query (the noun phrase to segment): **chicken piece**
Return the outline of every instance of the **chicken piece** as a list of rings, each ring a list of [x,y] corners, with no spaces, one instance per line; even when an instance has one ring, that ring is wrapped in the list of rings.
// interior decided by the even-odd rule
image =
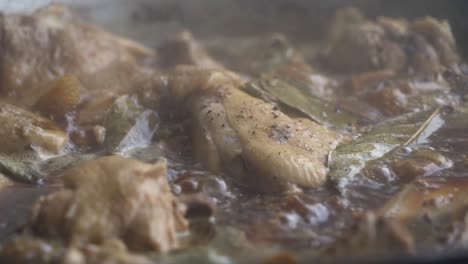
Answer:
[[[468,180],[461,178],[454,178],[441,180],[426,178],[422,178],[421,180],[415,181],[407,185],[396,195],[383,206],[379,211],[380,215],[391,218],[396,218],[402,221],[410,221],[413,219],[428,219],[435,223],[441,220],[449,223],[444,215],[450,215],[454,216],[459,212],[463,213],[468,204],[468,195],[464,188],[468,186]]]
[[[414,35],[409,38],[407,48],[412,52],[408,54],[409,64],[409,71],[418,72],[422,73],[427,74],[435,73],[441,70],[442,65],[440,63],[439,57],[436,50],[431,44],[426,41],[426,39],[419,35]]]
[[[163,93],[164,84],[167,82],[167,77],[158,73],[152,69],[131,65],[115,65],[81,79],[83,86],[87,86],[87,90],[77,108],[76,115],[76,123],[81,126],[88,126],[102,125],[109,110],[117,98],[126,94],[131,94],[136,95],[144,108],[157,109],[160,104],[160,99]]]
[[[326,180],[327,171],[326,163],[328,155],[338,144],[339,138],[337,134],[307,119],[294,120],[279,111],[275,111],[272,105],[252,97],[237,89],[229,89],[223,99],[223,104],[231,127],[237,132],[242,149],[243,162],[251,176],[247,179],[252,185],[269,192],[279,189],[291,184],[296,184],[303,187],[316,187],[322,185]]]
[[[463,87],[463,82],[457,73],[452,75],[446,71],[444,78],[440,78],[439,75],[422,79],[418,76],[403,76],[398,77],[393,71],[383,70],[356,74],[347,80],[341,83],[339,95],[347,95],[347,97],[339,98],[342,108],[360,115],[374,112],[383,117],[395,117],[401,114],[424,110],[432,108],[458,105],[460,99],[456,94],[463,94],[459,87]],[[426,62],[422,62],[427,71],[425,72],[431,72],[435,69],[430,65],[437,65]],[[368,109],[362,107],[368,105]],[[359,110],[360,107],[365,111]]]
[[[26,263],[45,264],[56,263],[79,264],[96,264],[105,263],[128,264],[148,264],[152,263],[149,259],[141,255],[130,253],[126,247],[119,240],[109,240],[106,244],[101,246],[91,245],[87,245],[80,247],[63,248],[63,246],[27,236],[20,236],[6,243],[0,251],[0,261],[3,263]]]
[[[68,142],[68,137],[65,131],[53,122],[40,116],[20,108],[7,104],[0,104],[0,120],[2,127],[0,130],[0,152],[8,154],[22,152],[31,148],[39,151],[42,153],[59,154]]]
[[[414,21],[412,25],[412,29],[416,32],[424,36],[434,48],[436,51],[442,64],[445,65],[450,65],[458,63],[461,60],[456,52],[456,48],[455,37],[453,36],[449,22],[446,20],[442,20],[440,21],[434,18],[430,17],[426,17],[424,18],[420,18]]]
[[[409,25],[408,21],[401,19],[395,19],[388,17],[378,17],[377,19],[377,23],[382,27],[391,38],[397,39],[401,39],[407,37],[409,34]]]
[[[169,39],[158,48],[159,62],[160,66],[167,69],[173,68],[179,65],[192,65],[204,68],[213,68],[222,69],[223,67],[210,57],[202,45],[195,40],[189,31],[183,31]]]
[[[193,140],[194,154],[196,159],[212,170],[218,171],[222,168],[227,169],[230,174],[253,190],[261,192],[273,192],[289,190],[295,185],[306,187],[316,187],[321,185],[326,181],[327,169],[326,163],[329,152],[336,147],[341,138],[336,133],[307,119],[294,119],[277,110],[273,105],[251,96],[236,87],[236,81],[228,74],[218,71],[201,74],[199,70],[194,69],[192,73],[195,86],[189,86],[184,90],[180,90],[180,83],[189,83],[185,75],[184,80],[171,82],[171,91],[180,95],[192,94]]]
[[[241,157],[242,151],[242,147],[239,141],[237,133],[230,125],[222,103],[212,97],[200,97],[193,100],[192,114],[193,126],[192,131],[193,153],[195,160],[204,164],[207,169],[217,173],[222,173],[225,169],[232,175],[239,178],[245,173],[243,167],[243,161]]]
[[[329,40],[331,48],[325,52],[325,62],[331,68],[342,72],[353,73],[380,70],[391,70],[398,72],[411,73],[429,75],[439,71],[444,67],[448,67],[458,64],[460,60],[450,26],[447,21],[434,19],[430,17],[417,19],[412,22],[402,19],[394,19],[386,17],[380,17],[375,22],[362,17],[356,9],[339,11],[332,24],[333,26],[329,36]]]
[[[448,168],[452,166],[452,161],[447,158],[443,155],[436,151],[432,150],[419,150],[414,152],[408,157],[403,158],[392,161],[392,167],[397,176],[404,181],[414,180],[416,178],[429,175],[440,170]]]
[[[97,125],[102,125],[106,116],[107,112],[113,104],[115,100],[119,97],[119,94],[113,91],[105,90],[100,91],[93,91],[88,94],[82,101],[78,107],[76,114],[75,120],[77,124],[81,126],[86,127]]]
[[[403,67],[406,61],[405,55],[402,49],[395,43],[386,39],[385,32],[382,28],[375,24],[369,22],[350,27],[343,31],[343,34],[333,43],[326,62],[334,69],[341,71],[361,72],[384,69],[393,69],[397,71]]]
[[[45,94],[40,97],[33,107],[33,109],[38,110],[42,114],[58,120],[64,119],[66,115],[73,111],[79,103],[81,98],[81,94],[84,89],[79,81],[76,77],[72,76],[65,76],[51,82],[51,87]]]
[[[347,27],[362,24],[367,20],[361,12],[356,8],[350,7],[338,9],[331,19],[330,23],[329,23],[327,31],[330,39],[334,41],[340,38],[341,35],[343,34]]]
[[[411,228],[411,233],[418,243],[418,249],[425,250],[435,244],[443,243],[451,248],[466,247],[466,231],[459,229],[466,226],[467,212],[468,207],[466,189],[468,181],[463,178],[448,178],[440,179],[436,177],[432,178],[429,177],[420,179],[409,184],[377,211],[378,217],[383,217],[391,221],[397,221]]]
[[[450,91],[458,92],[456,86],[451,88],[446,80],[439,78],[429,78],[422,80],[417,77],[396,77],[380,81],[373,83],[370,79],[370,84],[366,84],[366,80],[362,81],[358,90],[351,91],[349,88],[353,86],[348,83],[343,83],[342,90],[348,89],[342,94],[354,95],[339,100],[343,102],[350,101],[356,104],[351,106],[351,108],[356,108],[361,106],[367,104],[373,108],[373,111],[380,112],[381,116],[392,117],[396,117],[401,114],[424,110],[434,108],[448,106],[457,106],[460,100],[456,94]],[[376,71],[369,77],[379,77]],[[361,75],[356,75],[355,79],[359,79]],[[359,102],[360,106],[355,103]]]
[[[22,106],[29,107],[35,104],[38,99],[49,90],[47,83],[64,75],[70,75],[77,76],[79,80],[83,76],[90,75],[116,64],[135,64],[138,59],[152,55],[152,51],[140,45],[129,40],[123,39],[103,30],[79,21],[64,7],[57,5],[50,5],[29,15],[21,14],[0,14],[1,41],[0,64],[1,95]]]
[[[63,249],[51,245],[44,241],[26,236],[20,236],[4,244],[0,250],[0,262],[5,263],[29,263],[42,264],[57,263],[57,260],[60,259],[60,255],[63,254]]]
[[[149,250],[165,252],[178,248],[179,244],[176,235],[178,231],[184,231],[188,228],[183,216],[183,209],[172,195],[166,179],[166,165],[162,163],[151,165],[117,156],[110,156],[90,161],[86,161],[66,171],[63,178],[65,188],[40,199],[35,205],[28,226],[34,235],[47,239],[55,239],[63,241],[68,245],[75,245],[79,246],[88,243],[92,243],[100,245],[111,239],[121,239],[129,249],[140,251]]]

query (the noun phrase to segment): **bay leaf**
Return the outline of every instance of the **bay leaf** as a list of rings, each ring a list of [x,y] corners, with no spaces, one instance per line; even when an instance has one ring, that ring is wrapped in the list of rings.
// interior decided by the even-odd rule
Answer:
[[[413,144],[424,143],[430,135],[439,129],[445,122],[441,117],[441,111],[438,107],[437,109],[406,114],[383,122],[370,129],[368,132],[349,143],[344,143],[340,145],[330,154],[329,163],[329,177],[337,185],[340,190],[344,188],[354,177],[371,163],[382,158],[389,153],[399,147],[407,146]]]
[[[293,81],[270,75],[266,76],[246,84],[241,88],[255,97],[256,96],[268,101],[272,101],[281,104],[283,104],[304,114],[317,123],[341,129],[349,127],[349,125],[357,122],[355,117],[345,112],[339,110],[337,106],[333,102],[329,102],[311,93],[307,93],[304,87],[300,88],[302,86],[297,82]]]

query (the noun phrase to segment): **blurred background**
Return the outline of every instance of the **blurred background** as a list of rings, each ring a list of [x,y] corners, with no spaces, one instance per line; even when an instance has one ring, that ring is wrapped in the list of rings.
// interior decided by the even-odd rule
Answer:
[[[382,15],[387,16],[406,17],[410,18],[430,15],[439,18],[445,18],[450,21],[458,42],[459,48],[467,58],[468,52],[468,1],[462,0],[316,0],[57,0],[0,0],[0,9],[8,12],[29,11],[52,2],[61,2],[73,6],[85,19],[106,27],[116,33],[136,39],[150,46],[155,46],[168,35],[183,28],[191,30],[198,38],[216,35],[252,35],[273,32],[282,32],[295,41],[305,40],[309,41],[320,37],[325,31],[327,21],[337,8],[347,6],[355,6],[362,10],[367,16],[373,17]]]

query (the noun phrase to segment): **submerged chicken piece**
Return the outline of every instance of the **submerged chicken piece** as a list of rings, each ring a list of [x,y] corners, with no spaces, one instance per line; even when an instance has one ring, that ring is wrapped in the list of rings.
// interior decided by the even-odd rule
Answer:
[[[34,235],[47,239],[63,241],[68,245],[78,246],[89,243],[101,245],[110,239],[121,239],[128,248],[138,251],[151,250],[161,252],[166,252],[177,248],[179,244],[176,235],[178,231],[185,231],[187,226],[183,216],[183,208],[172,195],[166,179],[166,166],[163,162],[151,165],[117,156],[109,156],[90,161],[86,161],[66,171],[63,177],[64,189],[42,198],[35,204],[28,227]]]
[[[325,255],[343,258],[350,254],[369,257],[377,255],[408,254],[425,253],[430,246],[439,245],[448,250],[443,246],[448,246],[452,249],[466,247],[466,230],[460,229],[466,226],[468,203],[466,190],[468,182],[465,178],[451,178],[439,179],[435,177],[422,179],[413,182],[404,187],[381,208],[374,213],[367,214],[357,220],[355,225],[342,235],[344,236],[325,250]]]
[[[409,228],[412,235],[418,243],[416,244],[418,252],[424,252],[428,248],[436,244],[446,246],[454,249],[466,247],[466,231],[460,228],[466,225],[467,214],[468,210],[468,202],[466,192],[467,180],[463,178],[449,178],[441,179],[435,178],[422,178],[407,185],[381,208],[377,212],[378,216],[389,221],[397,221]]]
[[[406,186],[396,195],[391,199],[379,210],[379,214],[391,218],[396,218],[404,221],[408,221],[416,218],[421,219],[428,219],[434,223],[441,220],[447,222],[452,222],[444,219],[444,215],[451,214],[454,218],[458,212],[464,212],[468,206],[468,196],[466,189],[468,186],[468,181],[463,178],[453,178],[442,180],[425,178],[414,181]]]
[[[218,71],[206,72],[202,74],[195,68],[192,72],[192,86],[187,80],[185,90],[181,90],[179,85],[183,80],[171,82],[172,92],[187,95],[191,94],[193,127],[193,143],[195,159],[201,162],[211,170],[218,171],[222,168],[227,170],[232,176],[252,189],[261,192],[271,192],[288,190],[295,185],[303,187],[316,187],[322,185],[326,180],[327,168],[326,164],[328,154],[340,142],[340,137],[334,132],[307,119],[294,119],[281,112],[273,105],[251,96],[236,87],[237,82],[228,74]],[[184,78],[189,79],[190,74],[186,72]]]
[[[2,125],[0,132],[0,153],[17,153],[32,149],[51,154],[59,154],[68,142],[68,137],[65,131],[53,122],[36,114],[9,104],[0,104],[0,121]]]
[[[404,181],[408,181],[423,176],[427,176],[436,172],[440,170],[448,168],[452,166],[452,161],[447,158],[443,155],[433,150],[417,150],[412,153],[407,157],[397,159],[392,162],[392,168],[398,177]]]
[[[356,9],[347,9],[346,13],[342,11],[332,22],[335,28],[331,33],[329,37],[331,48],[326,52],[325,59],[326,64],[331,68],[338,71],[352,73],[379,70],[393,70],[397,72],[423,74],[429,74],[440,71],[444,67],[449,67],[461,62],[456,50],[454,38],[449,25],[447,21],[430,18],[423,18],[410,22],[404,19],[396,19],[385,17],[379,18],[375,21],[364,19]]]
[[[115,36],[110,33],[98,28],[84,23],[73,17],[69,10],[59,5],[50,5],[29,15],[21,14],[0,14],[1,41],[0,64],[1,95],[23,106],[30,107],[49,89],[43,85],[48,82],[67,74],[81,77],[100,71],[114,64],[123,63],[133,64],[140,58],[152,55],[152,51],[132,41]]]
[[[415,240],[407,226],[397,220],[384,218],[372,213],[366,213],[358,218],[354,225],[349,230],[344,232],[343,236],[331,245],[325,248],[322,253],[324,257],[331,258],[335,258],[339,260],[347,259],[351,255],[357,258],[362,257],[380,259],[386,256],[394,256],[394,254],[405,255],[415,254],[416,247]]]

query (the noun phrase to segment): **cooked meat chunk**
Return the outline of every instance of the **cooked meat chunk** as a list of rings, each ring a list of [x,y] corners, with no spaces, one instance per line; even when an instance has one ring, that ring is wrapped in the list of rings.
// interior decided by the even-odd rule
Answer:
[[[44,115],[53,118],[60,120],[60,119],[64,119],[66,115],[75,110],[80,101],[82,93],[84,89],[79,81],[76,77],[72,76],[64,76],[50,82],[50,89],[38,99],[38,101],[34,104],[33,109],[38,111]]]
[[[47,82],[67,74],[81,77],[101,71],[115,64],[123,63],[134,64],[138,58],[151,55],[151,51],[134,42],[113,35],[103,30],[79,21],[64,7],[56,5],[51,5],[30,15],[18,14],[0,14],[1,41],[0,64],[1,95],[23,106],[31,106],[45,93],[49,90]]]
[[[355,26],[363,23],[367,20],[361,12],[357,9],[352,7],[342,8],[337,10],[333,16],[328,26],[327,30],[330,40],[335,41],[340,38],[348,27]]]
[[[65,248],[61,245],[26,236],[22,236],[6,243],[0,252],[0,261],[3,263],[24,263],[45,264],[56,263],[79,264],[99,264],[104,263],[127,264],[148,264],[152,263],[149,259],[141,255],[135,254],[128,251],[124,244],[117,240],[109,240],[106,244],[101,246],[91,245],[87,245],[80,247]]]
[[[27,236],[23,236],[15,238],[15,239],[4,244],[0,250],[0,262],[5,263],[27,263],[44,264],[53,263],[57,261],[63,253],[59,248],[56,248],[46,242],[39,239],[31,238]]]
[[[0,120],[1,124],[0,135],[0,153],[13,153],[22,152],[31,148],[37,150],[54,154],[59,154],[68,142],[68,137],[65,131],[53,122],[29,111],[7,104],[0,104]]]
[[[426,17],[415,20],[412,25],[412,29],[426,38],[430,44],[434,47],[439,57],[441,64],[448,66],[456,63],[460,61],[460,60],[456,52],[456,46],[455,39],[452,33],[450,25],[445,19],[441,21],[431,17]]]
[[[440,170],[448,168],[452,166],[452,162],[447,158],[441,154],[436,151],[430,150],[419,150],[414,152],[408,157],[398,159],[392,162],[392,167],[398,177],[404,181],[407,181],[415,179],[419,177],[426,176],[430,175]]]
[[[242,149],[242,156],[244,164],[250,176],[245,179],[256,188],[268,192],[284,188],[292,183],[304,187],[316,187],[322,185],[326,180],[327,169],[326,160],[330,151],[334,149],[339,141],[338,136],[333,132],[307,119],[295,120],[280,112],[274,110],[272,105],[252,97],[237,89],[229,89],[222,99],[229,124],[237,133]]]
[[[382,69],[390,68],[391,69],[400,70],[406,62],[406,59],[403,51],[396,43],[386,40],[385,32],[382,28],[375,24],[369,22],[353,26],[344,31],[342,35],[332,45],[327,61],[330,66],[340,71],[345,71],[358,72]]]
[[[65,188],[40,199],[35,206],[29,223],[29,227],[34,235],[47,239],[63,241],[69,245],[80,245],[88,243],[101,244],[110,239],[121,239],[131,249],[140,251],[145,250],[152,250],[160,252],[166,252],[177,248],[179,244],[176,235],[178,231],[184,231],[187,227],[182,215],[182,208],[172,195],[166,179],[166,165],[162,163],[152,165],[116,156],[110,156],[91,161],[87,161],[66,171],[63,178]]]
[[[115,65],[82,78],[83,86],[86,86],[88,90],[82,97],[81,101],[77,108],[76,115],[76,123],[81,126],[89,126],[102,125],[109,110],[117,98],[126,94],[131,94],[137,96],[143,108],[158,109],[163,88],[167,78],[153,69],[132,65]]]
[[[209,56],[202,45],[195,40],[189,31],[183,31],[169,39],[158,48],[159,60],[160,66],[164,68],[172,68],[181,65],[192,65],[204,68],[223,68],[223,66],[219,64]]]
[[[194,150],[195,158],[203,163],[211,170],[218,171],[222,168],[228,170],[231,175],[235,175],[242,182],[254,190],[264,192],[272,192],[290,189],[295,184],[304,187],[314,187],[322,185],[326,179],[327,170],[326,163],[327,155],[339,143],[339,137],[336,133],[306,119],[296,120],[279,111],[271,104],[253,97],[238,89],[230,76],[221,72],[212,72],[201,75],[199,70],[193,69],[193,79],[201,83],[199,90],[192,91],[193,106],[192,111],[194,126],[193,130]],[[187,92],[194,89],[186,86]],[[177,86],[172,89],[180,88]]]
[[[103,124],[107,112],[110,108],[115,100],[119,97],[119,94],[113,91],[105,90],[99,91],[93,91],[89,93],[87,97],[84,98],[78,108],[75,121],[82,126],[90,126],[99,125]]]
[[[447,215],[452,215],[449,217],[457,217],[457,214],[465,212],[468,202],[468,197],[465,191],[461,191],[468,185],[468,181],[464,178],[456,179],[452,179],[446,182],[437,181],[437,179],[422,179],[414,181],[406,186],[397,194],[391,199],[379,210],[379,214],[386,217],[400,219],[398,220],[409,221],[416,219],[420,219],[424,220],[429,219],[435,222],[443,221],[447,223]],[[425,185],[430,185],[434,188],[430,190],[425,190]]]
[[[192,136],[194,157],[212,171],[219,173],[226,169],[232,174],[236,176],[241,177],[243,173],[242,161],[240,157],[242,150],[236,131],[230,126],[223,105],[214,98],[208,97],[201,97],[194,100],[192,113],[193,127]]]
[[[455,42],[448,22],[428,17],[410,22],[404,19],[395,19],[384,17],[378,18],[376,22],[365,19],[355,9],[348,9],[338,14],[333,22],[329,39],[331,47],[326,53],[325,60],[327,65],[334,70],[353,73],[387,69],[405,73],[428,74],[440,71],[444,67],[450,67],[460,62],[456,49]]]
[[[155,70],[146,68],[137,63],[140,59],[152,56],[152,51],[134,42],[113,35],[103,30],[79,21],[64,7],[57,5],[50,5],[31,14],[9,14],[0,16],[1,39],[0,66],[1,87],[0,95],[4,101],[35,111],[60,122],[67,122],[75,144],[85,146],[98,140],[85,140],[86,136],[95,126],[103,124],[106,113],[116,98],[125,93],[135,93],[145,99],[145,103],[152,104],[158,99],[156,88],[161,81],[155,74]],[[56,146],[50,146],[48,150],[57,154],[63,143]],[[146,98],[151,95],[151,102]],[[13,141],[5,146],[15,144]],[[24,144],[29,144],[26,139]]]

